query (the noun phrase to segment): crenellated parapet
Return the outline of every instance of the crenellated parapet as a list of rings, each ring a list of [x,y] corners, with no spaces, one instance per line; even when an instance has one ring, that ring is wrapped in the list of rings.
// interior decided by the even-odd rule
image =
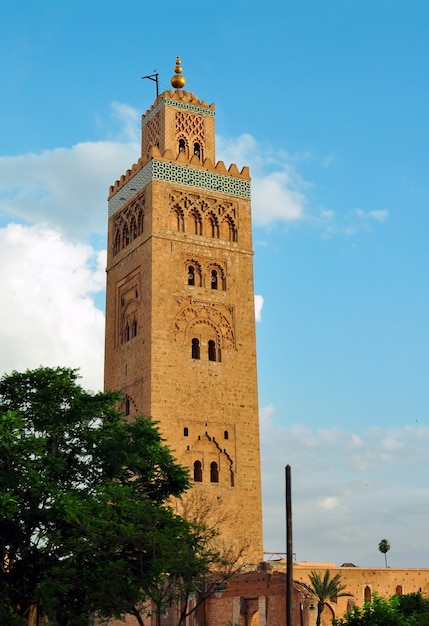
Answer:
[[[232,164],[227,168],[222,160],[215,164],[207,157],[202,164],[195,154],[189,160],[184,153],[180,153],[175,157],[170,149],[165,150],[162,155],[157,146],[152,146],[149,151],[110,187],[108,199],[109,203],[109,215],[111,215],[130,198],[135,194],[135,189],[140,189],[154,179],[172,182],[177,184],[206,189],[245,198],[250,198],[250,176],[249,169],[246,165],[239,171],[236,164]],[[120,191],[120,196],[115,197]]]
[[[187,110],[199,114],[213,116],[215,115],[215,106],[212,102],[209,106],[206,101],[200,99],[194,94],[192,92],[180,90],[169,90],[160,94],[149,109],[142,116],[142,126],[146,123],[166,104],[170,105],[179,109]]]

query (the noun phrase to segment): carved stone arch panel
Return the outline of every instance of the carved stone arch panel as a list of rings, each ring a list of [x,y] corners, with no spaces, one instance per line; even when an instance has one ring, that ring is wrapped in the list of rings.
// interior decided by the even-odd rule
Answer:
[[[223,339],[221,329],[209,319],[195,319],[188,325],[187,332],[187,339],[189,340],[195,337],[199,338],[201,344],[204,350],[206,349],[209,341],[215,339],[216,345],[218,349],[222,349],[223,343]]]
[[[174,319],[174,337],[175,341],[180,341],[184,343],[191,341],[196,328],[201,324],[201,330],[204,330],[204,336],[208,337],[208,330],[215,334],[218,342],[219,349],[231,348],[235,348],[234,312],[233,307],[221,304],[214,305],[191,300],[182,306],[180,300],[178,303],[180,308]]]
[[[118,284],[117,299],[117,312],[116,316],[117,322],[116,330],[117,344],[122,345],[126,343],[139,334],[139,314],[140,292],[140,275],[139,270],[136,270]]]
[[[119,226],[116,226],[115,228],[113,240],[113,255],[115,255],[119,253],[121,249],[121,230]]]
[[[198,209],[201,214],[206,214],[210,209],[210,205],[205,198],[204,198],[199,197],[196,201],[195,199],[195,205]]]
[[[203,235],[202,224],[203,224],[201,214],[196,208],[192,207],[189,213],[189,218],[191,226],[190,231],[192,234],[199,235]]]
[[[171,223],[172,229],[181,232],[185,232],[185,220],[183,208],[179,204],[175,204],[170,210],[171,219]]]
[[[208,288],[213,287],[212,283],[214,278],[213,272],[215,272],[217,276],[217,289],[224,291],[226,290],[226,271],[224,266],[221,263],[213,262],[206,265],[207,285]]]
[[[213,238],[218,239],[220,231],[219,226],[219,222],[218,218],[212,210],[209,210],[205,219],[206,226],[205,229],[205,234]]]
[[[202,285],[203,272],[201,263],[197,260],[193,258],[188,258],[185,262],[185,272],[187,273],[188,285],[194,284],[194,286],[201,287]],[[190,280],[190,267],[194,268],[194,283],[189,282]]]
[[[130,228],[127,220],[124,219],[122,225],[122,248],[124,248],[129,244],[130,240]]]
[[[136,216],[133,214],[130,219],[130,239],[131,241],[137,238],[138,236],[138,232]]]
[[[206,430],[199,429],[199,433],[186,449],[187,462],[193,465],[196,458],[201,461],[201,479],[196,482],[219,484],[222,486],[234,486],[233,473],[233,460],[226,450],[221,447],[213,436]],[[212,466],[216,463],[216,467]]]
[[[138,334],[138,304],[136,299],[133,299],[124,306],[122,311],[121,322],[121,342],[122,344],[127,342],[133,338]]]
[[[230,215],[225,215],[221,223],[221,238],[230,241],[234,241],[234,242],[238,241],[238,234],[235,222]]]
[[[137,405],[135,401],[132,396],[126,393],[119,405],[119,411],[125,414],[125,416],[134,415],[138,413]]]

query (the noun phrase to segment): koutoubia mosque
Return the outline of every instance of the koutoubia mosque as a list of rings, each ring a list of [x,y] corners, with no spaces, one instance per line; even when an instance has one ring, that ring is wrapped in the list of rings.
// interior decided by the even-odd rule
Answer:
[[[142,117],[140,158],[110,188],[108,199],[108,232],[105,361],[105,387],[124,392],[124,412],[131,417],[137,413],[152,417],[179,463],[188,468],[193,482],[194,506],[199,500],[210,503],[213,519],[222,511],[221,538],[238,546],[245,569],[231,580],[221,600],[209,597],[204,615],[189,617],[189,626],[282,626],[285,622],[284,565],[263,562],[261,484],[256,354],[250,178],[249,169],[216,161],[215,138],[215,107],[186,90],[181,61],[177,58],[170,90],[160,94]],[[341,572],[344,584],[349,585],[353,603],[361,604],[374,592],[387,596],[419,590],[429,593],[429,570],[365,569],[348,564],[294,564],[294,580],[307,581],[310,570]],[[314,599],[305,594],[297,583],[294,590],[294,625],[309,626],[315,625]],[[329,602],[321,624],[331,624],[332,616],[341,617],[351,602],[350,598]],[[168,617],[164,620],[165,626],[175,624]]]

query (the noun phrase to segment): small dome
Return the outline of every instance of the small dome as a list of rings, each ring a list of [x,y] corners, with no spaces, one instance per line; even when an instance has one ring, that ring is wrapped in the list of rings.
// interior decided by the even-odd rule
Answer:
[[[183,88],[184,87],[186,82],[185,77],[181,75],[183,70],[182,71],[181,61],[179,56],[177,56],[174,70],[175,74],[171,79],[171,84],[174,88],[179,89]]]

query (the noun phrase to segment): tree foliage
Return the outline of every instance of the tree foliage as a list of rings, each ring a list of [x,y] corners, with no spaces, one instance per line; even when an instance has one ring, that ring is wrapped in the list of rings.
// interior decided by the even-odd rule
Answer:
[[[77,384],[78,371],[66,368],[41,368],[23,373],[14,372],[0,379],[0,624],[23,624],[35,607],[52,626],[88,626],[96,617],[119,617],[127,612],[135,614],[154,588],[161,588],[169,574],[186,579],[186,569],[203,575],[217,554],[205,551],[201,533],[208,531],[193,525],[174,513],[167,503],[172,496],[179,497],[189,486],[188,472],[177,464],[151,421],[141,416],[129,423],[114,407],[121,396],[115,392],[91,394]]]
[[[334,626],[427,626],[429,623],[429,600],[423,598],[420,593],[412,593],[401,596],[397,595],[393,596],[388,600],[374,594],[371,602],[366,602],[363,608],[354,606],[352,611],[348,612],[344,618],[333,622]]]
[[[338,573],[332,577],[330,571],[326,570],[323,578],[314,570],[309,574],[310,585],[299,580],[299,584],[303,586],[308,592],[317,598],[317,609],[316,626],[320,626],[321,620],[321,615],[328,600],[332,598],[347,596],[352,594],[345,592],[346,586],[341,583],[341,575]]]

